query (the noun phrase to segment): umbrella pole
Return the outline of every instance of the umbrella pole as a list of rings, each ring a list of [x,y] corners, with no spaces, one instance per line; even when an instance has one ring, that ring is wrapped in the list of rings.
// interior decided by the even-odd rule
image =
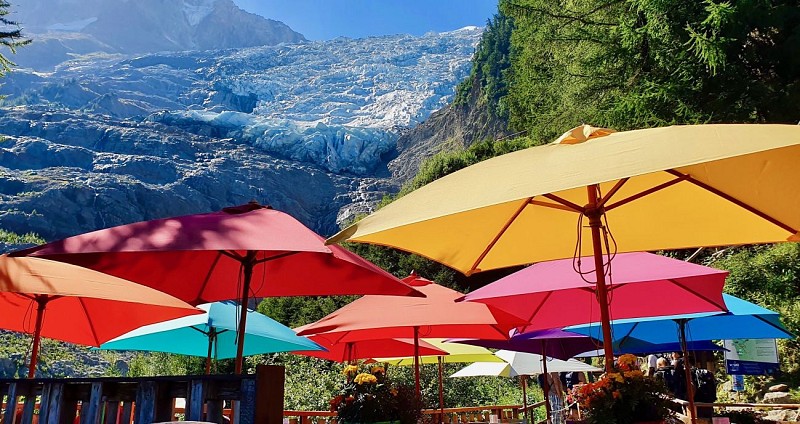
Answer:
[[[522,388],[523,400],[522,404],[523,406],[523,415],[525,424],[529,423],[528,417],[527,396],[526,390],[527,386],[527,377],[526,375],[519,376]]]
[[[599,306],[602,330],[605,362],[605,371],[610,373],[613,369],[614,358],[613,351],[613,342],[611,331],[610,318],[608,300],[608,294],[603,263],[603,256],[601,236],[600,231],[603,225],[601,219],[604,212],[602,205],[599,205],[598,190],[598,185],[591,185],[587,187],[588,189],[588,202],[584,213],[589,220],[589,225],[591,230],[594,261],[596,277],[596,293]]]
[[[546,412],[546,421],[548,424],[552,423],[551,411],[552,407],[550,403],[549,393],[550,391],[550,385],[548,380],[549,376],[547,371],[546,356],[542,354],[542,366],[543,382],[544,400]]]
[[[440,423],[444,423],[444,406],[443,383],[443,357],[438,355],[438,369],[439,391],[440,418]]]
[[[35,328],[33,338],[33,342],[28,372],[28,378],[30,379],[34,378],[36,366],[38,359],[38,354],[40,346],[41,333],[43,321],[44,310],[49,299],[45,296],[36,296],[37,308],[37,314]]]
[[[688,351],[685,330],[687,319],[679,319],[677,322],[679,326],[679,330],[680,344],[683,356],[684,364],[684,372],[686,388],[686,394],[689,405],[690,418],[692,424],[696,424],[696,409],[694,399],[694,389],[691,376],[691,366],[689,363]]]
[[[208,348],[205,369],[205,374],[210,375],[211,370],[212,350],[216,337],[216,333],[212,327],[207,335],[208,339]]]
[[[244,276],[243,287],[241,302],[241,310],[238,329],[237,340],[237,352],[235,368],[235,374],[241,374],[243,366],[243,351],[245,330],[246,326],[247,310],[248,306],[250,285],[252,278],[253,270],[255,263],[256,251],[248,251],[246,255],[241,262]]]
[[[420,374],[420,368],[419,359],[420,361],[419,352],[419,328],[420,327],[416,326],[413,328],[414,332],[414,368],[415,386],[415,390],[417,399],[421,399]]]

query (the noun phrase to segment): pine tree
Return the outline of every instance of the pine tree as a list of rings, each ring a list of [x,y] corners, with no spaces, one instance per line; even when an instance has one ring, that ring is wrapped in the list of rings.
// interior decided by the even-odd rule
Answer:
[[[24,38],[22,34],[22,30],[18,23],[6,18],[10,12],[11,5],[6,0],[0,0],[0,44],[8,48],[12,54],[16,52],[16,48],[29,44],[32,40]],[[9,59],[4,54],[0,53],[0,77],[9,71],[15,64]]]

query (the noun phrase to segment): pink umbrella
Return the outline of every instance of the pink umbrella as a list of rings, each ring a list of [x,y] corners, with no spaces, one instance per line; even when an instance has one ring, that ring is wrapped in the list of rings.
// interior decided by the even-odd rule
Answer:
[[[612,319],[634,318],[719,311],[727,311],[722,295],[722,290],[727,272],[658,255],[646,253],[626,253],[617,255],[611,263],[608,286],[609,300],[609,312]],[[558,328],[573,325],[599,322],[601,318],[595,285],[584,280],[581,275],[575,272],[573,259],[537,263],[466,295],[463,300],[483,303],[506,311],[527,321],[521,332]],[[593,261],[592,256],[582,260]]]
[[[75,236],[15,253],[16,256],[31,255],[79,265],[152,287],[194,305],[228,299],[238,299],[244,307],[252,297],[338,295],[355,294],[373,294],[422,296],[418,292],[364,259],[338,246],[325,246],[324,239],[287,214],[251,202],[241,206],[226,208],[219,212],[191,215],[141,222],[109,228]],[[241,373],[244,331],[240,331],[237,340],[236,372]],[[246,306],[241,311],[239,329],[246,329]]]

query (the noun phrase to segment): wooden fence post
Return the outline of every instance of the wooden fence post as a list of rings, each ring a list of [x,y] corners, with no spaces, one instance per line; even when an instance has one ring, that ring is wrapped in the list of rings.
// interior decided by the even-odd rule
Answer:
[[[207,384],[206,380],[198,379],[190,382],[185,411],[187,421],[203,421],[203,407],[205,403]]]
[[[103,385],[99,382],[95,382],[91,384],[90,397],[88,402],[82,403],[80,418],[80,424],[98,424],[100,416],[101,403],[103,392]]]
[[[18,398],[17,389],[17,383],[9,383],[7,393],[7,406],[5,412],[3,416],[3,423],[9,424],[14,423],[14,420],[16,412],[16,407]]]
[[[143,381],[139,383],[135,399],[136,408],[134,416],[134,424],[149,424],[155,422],[156,383],[153,381]]]
[[[283,366],[270,365],[259,365],[256,369],[256,395],[255,424],[282,424],[283,420],[285,369]]]

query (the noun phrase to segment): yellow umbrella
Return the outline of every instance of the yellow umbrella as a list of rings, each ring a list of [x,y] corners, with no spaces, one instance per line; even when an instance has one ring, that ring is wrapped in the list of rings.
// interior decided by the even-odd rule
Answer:
[[[489,350],[483,347],[468,345],[457,343],[450,343],[443,341],[446,339],[428,338],[422,340],[448,353],[446,356],[420,356],[420,363],[427,364],[434,364],[440,362],[449,363],[495,362],[505,362]],[[414,364],[414,356],[409,357],[389,358],[375,358],[376,361],[398,366],[409,366]]]
[[[403,197],[335,235],[328,242],[355,241],[396,247],[441,262],[466,274],[509,266],[593,254],[598,296],[603,320],[607,370],[613,364],[603,257],[604,237],[612,253],[651,250],[800,240],[800,125],[738,125],[676,126],[621,132],[584,126],[572,130],[553,143],[495,157],[444,177]]]

